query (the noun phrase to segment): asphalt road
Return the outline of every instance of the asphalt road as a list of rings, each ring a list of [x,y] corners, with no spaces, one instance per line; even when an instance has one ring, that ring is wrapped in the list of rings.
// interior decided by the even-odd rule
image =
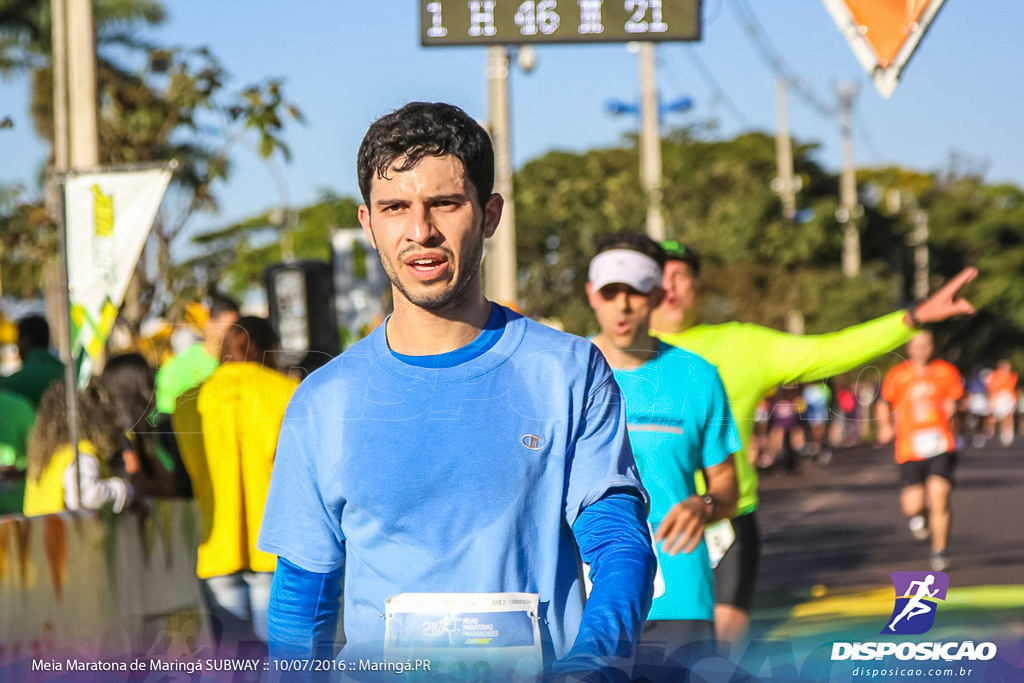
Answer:
[[[890,447],[862,446],[838,450],[828,466],[804,460],[798,474],[762,473],[758,516],[764,541],[758,588],[769,599],[792,593],[800,594],[818,584],[829,590],[889,585],[888,576],[892,571],[928,570],[929,545],[912,540],[899,507],[897,470]],[[980,448],[967,448],[961,453],[952,497],[953,525],[949,549],[952,564],[947,573],[953,586],[1024,584],[1024,437],[1007,448],[997,443]]]
[[[894,609],[895,590],[888,574],[898,571],[929,571],[930,545],[912,540],[899,507],[898,475],[891,448],[865,445],[836,451],[830,465],[805,460],[796,474],[762,472],[758,518],[762,534],[763,552],[749,641],[732,652],[731,657],[750,678],[708,669],[702,680],[786,681],[859,681],[901,661],[832,661],[830,654],[835,643],[886,640],[880,633]],[[971,671],[925,677],[880,675],[873,680],[949,683],[1024,682],[1024,441],[1024,437],[1007,449],[996,444],[962,451],[952,502],[954,518],[950,546],[949,590],[928,633],[913,638],[943,642],[967,640],[996,643],[998,653],[991,662],[971,662]],[[853,673],[865,665],[872,671]]]

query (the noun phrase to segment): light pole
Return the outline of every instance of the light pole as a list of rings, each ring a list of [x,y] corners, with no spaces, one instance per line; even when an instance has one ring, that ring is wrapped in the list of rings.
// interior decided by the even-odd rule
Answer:
[[[510,100],[508,81],[510,64],[509,47],[501,45],[488,47],[486,72],[488,87],[488,105],[489,131],[495,151],[495,183],[494,190],[504,198],[504,207],[497,230],[487,245],[484,272],[486,294],[490,299],[508,304],[514,304],[518,301],[517,285],[516,233],[512,160],[511,151]],[[517,50],[517,62],[522,71],[529,73],[537,64],[532,46],[526,45]]]
[[[855,170],[853,155],[852,125],[852,111],[856,91],[853,85],[846,82],[836,87],[843,119],[841,126],[843,161],[840,182],[840,206],[836,214],[837,220],[843,227],[842,270],[845,277],[854,277],[859,274],[861,263],[860,244],[858,220],[864,211],[857,201]]]
[[[616,100],[609,100],[606,104],[607,111],[614,115],[630,114],[640,117],[641,121],[639,148],[642,184],[648,200],[646,227],[647,235],[659,242],[666,238],[665,222],[662,207],[662,165],[660,143],[660,119],[664,114],[685,112],[693,106],[692,98],[682,97],[667,103],[659,103],[655,80],[654,44],[650,43],[639,44],[641,93],[640,106]]]

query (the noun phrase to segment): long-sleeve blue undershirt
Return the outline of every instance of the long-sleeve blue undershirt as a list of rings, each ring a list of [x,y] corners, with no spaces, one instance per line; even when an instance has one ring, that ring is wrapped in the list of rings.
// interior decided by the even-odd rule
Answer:
[[[335,654],[335,639],[340,606],[342,567],[326,574],[308,571],[293,564],[284,558],[279,558],[273,580],[268,612],[269,654],[274,659],[332,659]]]
[[[630,489],[613,490],[582,511],[575,522],[573,529],[583,560],[590,565],[590,576],[593,587],[585,608],[579,632],[570,653],[551,668],[556,673],[601,668],[627,668],[631,665],[653,597],[653,585],[656,563],[646,518],[645,504],[638,494]]]

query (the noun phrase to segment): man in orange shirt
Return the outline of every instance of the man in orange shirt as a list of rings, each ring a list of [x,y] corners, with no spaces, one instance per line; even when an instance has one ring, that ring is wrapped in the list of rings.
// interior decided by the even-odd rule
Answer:
[[[895,436],[895,458],[900,470],[901,506],[912,533],[917,540],[925,540],[931,534],[931,567],[933,571],[942,571],[948,567],[947,545],[950,523],[950,496],[957,457],[954,451],[954,436],[951,429],[951,420],[955,413],[957,400],[963,395],[963,384],[959,371],[948,362],[932,358],[935,343],[930,332],[922,331],[907,344],[908,360],[893,368],[883,380],[878,410],[880,442],[889,442]],[[890,421],[895,418],[895,432]]]
[[[1018,375],[1013,370],[1010,360],[1002,359],[988,377],[986,384],[988,391],[991,409],[991,416],[994,421],[994,426],[999,428],[1001,444],[1008,446],[1012,444],[1014,433],[1014,418],[1017,406],[1018,397],[1017,393]]]

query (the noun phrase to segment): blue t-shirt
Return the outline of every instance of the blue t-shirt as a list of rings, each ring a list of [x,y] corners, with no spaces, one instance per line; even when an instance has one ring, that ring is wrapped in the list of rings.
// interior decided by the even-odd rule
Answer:
[[[720,464],[740,448],[740,441],[719,375],[714,366],[693,353],[660,342],[657,357],[632,370],[613,370],[625,400],[629,435],[636,462],[651,499],[650,520],[655,531],[673,506],[695,493],[694,474],[700,469]],[[702,539],[699,546],[689,554],[666,555],[659,543],[656,551],[659,565],[666,591],[654,599],[649,619],[676,620],[709,620],[713,618],[713,577],[705,544]]]
[[[531,592],[539,594],[545,657],[560,658],[571,648],[580,625],[584,602],[581,566],[571,528],[581,510],[613,488],[628,487],[643,492],[626,436],[624,406],[611,372],[599,351],[585,340],[552,330],[497,306],[488,327],[472,345],[482,353],[451,352],[415,364],[389,351],[384,325],[306,379],[294,394],[283,424],[258,547],[307,570],[326,573],[344,565],[343,615],[347,643],[340,656],[378,656],[383,646],[385,599],[402,592]]]

